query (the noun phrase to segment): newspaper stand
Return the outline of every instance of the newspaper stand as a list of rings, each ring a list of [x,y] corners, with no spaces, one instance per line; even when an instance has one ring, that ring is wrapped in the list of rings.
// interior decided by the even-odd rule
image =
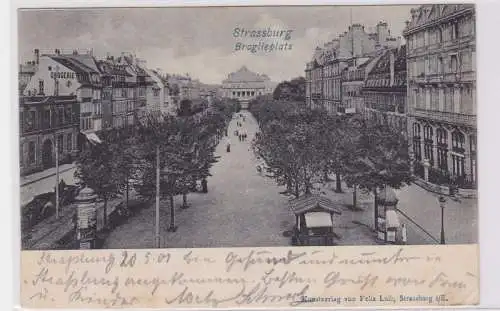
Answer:
[[[395,208],[398,202],[398,200],[395,192],[391,187],[387,187],[383,190],[382,190],[378,197],[378,202],[377,202],[379,206],[377,218],[378,227],[377,234],[378,239],[383,241],[387,243],[396,243],[396,237],[400,224]]]
[[[79,249],[91,249],[95,248],[96,235],[97,231],[97,215],[96,204],[97,196],[91,188],[86,187],[81,190],[77,197],[75,198],[77,210],[76,219],[76,232]]]

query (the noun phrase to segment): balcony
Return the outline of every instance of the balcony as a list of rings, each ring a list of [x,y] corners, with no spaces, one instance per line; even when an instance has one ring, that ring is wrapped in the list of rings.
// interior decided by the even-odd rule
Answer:
[[[477,120],[476,115],[468,115],[449,112],[437,111],[433,111],[422,109],[416,108],[414,111],[413,116],[423,118],[440,122],[443,122],[451,124],[464,125],[470,127],[477,128]]]
[[[428,75],[422,74],[409,78],[410,82],[413,82],[418,84],[435,83],[452,83],[471,82],[476,80],[475,73],[474,71],[462,71],[461,73],[457,72],[440,73],[426,74]]]

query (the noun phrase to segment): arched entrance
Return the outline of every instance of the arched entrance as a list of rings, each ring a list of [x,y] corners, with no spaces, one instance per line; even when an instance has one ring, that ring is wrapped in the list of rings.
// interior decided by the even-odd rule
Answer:
[[[44,169],[51,167],[53,163],[52,159],[53,155],[52,156],[53,150],[53,145],[51,140],[49,139],[45,140],[42,147],[42,164]]]

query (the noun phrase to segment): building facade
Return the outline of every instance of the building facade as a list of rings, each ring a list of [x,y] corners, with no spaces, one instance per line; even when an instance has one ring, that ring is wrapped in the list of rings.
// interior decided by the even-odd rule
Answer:
[[[242,66],[239,70],[229,74],[227,78],[222,83],[222,96],[227,98],[236,99],[242,104],[242,108],[246,108],[250,101],[260,95],[273,94],[276,84],[272,82],[268,76],[264,74],[260,74],[250,71],[246,66]]]
[[[324,109],[330,113],[336,113],[342,111],[342,93],[341,89],[342,81],[342,72],[347,66],[347,59],[338,58],[337,50],[325,51],[317,48],[312,62],[306,64],[306,106],[313,109]]]
[[[376,61],[373,68],[368,74],[361,92],[363,97],[365,118],[373,120],[380,124],[387,125],[396,131],[406,136],[407,130],[407,105],[406,101],[407,97],[406,68],[406,49],[404,45],[399,48],[389,49],[384,52]]]
[[[45,54],[39,55],[37,49],[34,54],[37,58],[38,67],[36,72],[30,80],[23,93],[24,96],[76,96],[78,102],[80,106],[80,131],[85,134],[93,133],[102,129],[102,111],[101,96],[102,86],[100,78],[101,75],[94,58],[91,53],[81,54],[76,50],[71,53],[63,54],[60,50],[56,49],[54,54]]]
[[[396,38],[390,35],[390,31],[387,23],[381,21],[376,25],[374,29],[365,30],[365,26],[356,23],[349,26],[348,31],[340,34],[332,40],[326,43],[321,47],[316,47],[313,54],[312,60],[306,64],[305,74],[306,78],[306,107],[326,109],[329,113],[344,113],[346,108],[342,90],[342,75],[345,69],[352,65],[358,59],[362,59],[371,56],[375,56],[380,51],[400,46],[401,38]],[[350,81],[350,84],[359,84],[359,82]]]
[[[443,4],[439,5],[423,5],[411,11],[411,19],[407,24],[404,34],[408,48],[407,54],[409,118],[408,129],[412,144],[410,151],[414,164],[415,174],[433,183],[450,183],[452,179],[462,187],[472,188],[476,187],[477,179],[476,80],[475,13],[474,4]]]
[[[70,96],[21,96],[19,100],[20,148],[20,165],[21,175],[28,174],[55,166],[56,156],[55,152],[58,152],[58,158],[60,163],[70,163],[74,159],[78,152],[77,139],[79,131],[79,112],[80,108],[75,94]]]
[[[342,71],[342,104],[346,111],[362,114],[365,112],[364,99],[362,91],[369,73],[373,69],[374,65],[378,59],[378,57],[362,57],[358,58],[349,59],[349,66]]]

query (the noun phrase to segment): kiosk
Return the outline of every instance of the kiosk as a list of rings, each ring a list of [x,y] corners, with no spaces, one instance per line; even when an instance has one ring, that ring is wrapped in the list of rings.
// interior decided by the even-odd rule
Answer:
[[[319,246],[334,245],[334,237],[336,236],[333,230],[333,220],[334,214],[341,215],[341,211],[329,198],[314,194],[309,194],[290,200],[290,209],[294,214],[296,219],[295,226],[293,231],[292,244],[295,245],[305,246],[310,245]]]

